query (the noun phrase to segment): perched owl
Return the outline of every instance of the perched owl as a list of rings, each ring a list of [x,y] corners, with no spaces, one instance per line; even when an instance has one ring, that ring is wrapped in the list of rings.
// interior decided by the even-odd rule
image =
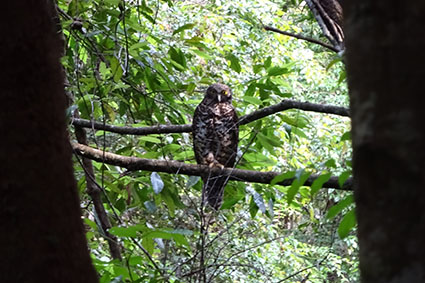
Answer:
[[[197,163],[207,165],[210,167],[233,167],[235,163],[238,143],[238,119],[234,108],[231,103],[232,97],[232,93],[229,87],[223,84],[216,83],[211,85],[207,90],[204,98],[195,111],[193,121],[193,137],[194,151]],[[223,196],[224,188],[228,180],[228,176],[214,175],[209,172],[202,175],[203,183],[203,191],[204,197],[210,206],[217,210],[221,207]]]

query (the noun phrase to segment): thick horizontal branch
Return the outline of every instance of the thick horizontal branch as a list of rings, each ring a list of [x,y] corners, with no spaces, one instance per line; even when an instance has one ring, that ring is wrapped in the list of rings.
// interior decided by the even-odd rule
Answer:
[[[349,117],[349,110],[344,107],[311,103],[307,102],[302,102],[291,100],[284,100],[277,104],[257,110],[250,114],[241,117],[239,125],[243,125],[276,113],[279,112],[290,109],[297,109],[322,113],[339,115]],[[81,119],[73,119],[72,124],[77,126],[99,130],[103,130],[120,134],[142,135],[157,134],[177,133],[192,132],[192,124],[178,125],[162,125],[142,127],[117,126]]]
[[[288,36],[303,40],[320,45],[330,50],[338,53],[340,50],[331,45],[316,39],[304,36],[300,34],[296,34],[284,31],[281,30],[270,26],[264,26],[264,29],[268,31],[271,31]]]
[[[73,119],[72,122],[73,125],[88,128],[92,128],[98,130],[102,130],[120,134],[135,135],[163,134],[168,133],[177,133],[192,132],[192,124],[176,125],[163,125],[140,127],[118,126],[100,123],[101,122],[93,122],[89,120],[83,119]]]
[[[92,148],[91,147],[76,143],[72,143],[72,146],[75,153],[84,157],[100,162],[125,168],[131,171],[142,170],[184,175],[199,176],[203,173],[208,172],[209,167],[204,165],[191,164],[175,161],[160,160],[146,159],[134,157],[128,157],[115,154]],[[277,172],[261,172],[249,170],[226,168],[222,169],[216,168],[212,169],[214,173],[218,173],[229,177],[230,180],[249,182],[255,183],[270,184],[273,179],[281,173]],[[332,188],[342,190],[352,190],[352,180],[350,177],[341,188],[338,182],[338,177],[333,176],[328,181],[324,183],[322,187],[327,188]],[[305,181],[304,186],[311,186],[315,180],[320,176],[313,174]],[[281,185],[287,186],[291,185],[294,179],[293,178],[277,183]]]
[[[298,109],[308,111],[330,114],[349,117],[350,116],[348,108],[338,106],[330,105],[318,104],[307,102],[302,102],[291,100],[284,100],[277,104],[257,110],[250,114],[245,115],[240,118],[240,125],[246,124],[265,117],[285,110],[292,109]]]

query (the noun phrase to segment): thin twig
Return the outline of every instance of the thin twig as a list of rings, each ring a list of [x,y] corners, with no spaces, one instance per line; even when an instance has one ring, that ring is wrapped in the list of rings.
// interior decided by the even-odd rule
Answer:
[[[263,26],[265,30],[271,31],[288,36],[303,40],[320,45],[334,52],[338,53],[340,50],[331,45],[316,39],[304,36],[305,35],[291,33],[289,32],[283,31],[279,29],[269,26]]]

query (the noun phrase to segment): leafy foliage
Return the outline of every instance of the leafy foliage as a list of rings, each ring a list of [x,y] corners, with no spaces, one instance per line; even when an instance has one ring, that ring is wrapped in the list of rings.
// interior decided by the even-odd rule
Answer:
[[[186,282],[199,281],[201,247],[204,251],[206,276],[215,282],[228,281],[274,282],[285,279],[292,282],[308,277],[313,281],[349,282],[358,277],[356,258],[357,245],[352,230],[355,220],[351,193],[320,189],[331,175],[339,175],[342,184],[351,173],[349,119],[323,114],[314,114],[297,110],[287,110],[240,127],[240,161],[237,167],[243,169],[286,172],[269,185],[230,182],[226,188],[222,209],[219,214],[206,213],[213,219],[203,246],[200,242],[201,237],[199,209],[202,183],[195,177],[148,172],[125,172],[120,168],[95,162],[96,180],[104,189],[104,204],[115,226],[108,231],[119,238],[124,260],[111,259],[103,231],[86,195],[84,171],[77,161],[75,167],[88,231],[87,235],[95,264],[103,282]],[[240,116],[277,103],[286,98],[346,106],[348,102],[344,68],[340,58],[312,44],[282,35],[265,32],[260,23],[273,25],[285,30],[304,33],[319,37],[320,32],[310,14],[300,1],[292,1],[282,5],[269,1],[248,0],[235,2],[182,1],[60,0],[59,5],[66,46],[62,62],[67,74],[68,91],[73,100],[72,109],[78,109],[81,117],[116,125],[146,126],[164,124],[188,124],[207,86],[214,82],[226,82],[235,94],[235,106]],[[142,136],[123,136],[105,132],[89,130],[90,145],[118,154],[146,158],[195,162],[189,133]],[[304,181],[312,173],[320,173],[321,177],[310,187],[304,187]],[[296,176],[292,185],[287,187],[276,185],[279,181]]]

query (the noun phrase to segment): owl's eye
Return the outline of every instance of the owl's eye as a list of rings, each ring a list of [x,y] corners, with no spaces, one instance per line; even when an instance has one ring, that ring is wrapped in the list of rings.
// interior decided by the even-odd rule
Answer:
[[[222,94],[227,96],[228,94],[229,93],[225,90],[222,90],[221,93]]]

